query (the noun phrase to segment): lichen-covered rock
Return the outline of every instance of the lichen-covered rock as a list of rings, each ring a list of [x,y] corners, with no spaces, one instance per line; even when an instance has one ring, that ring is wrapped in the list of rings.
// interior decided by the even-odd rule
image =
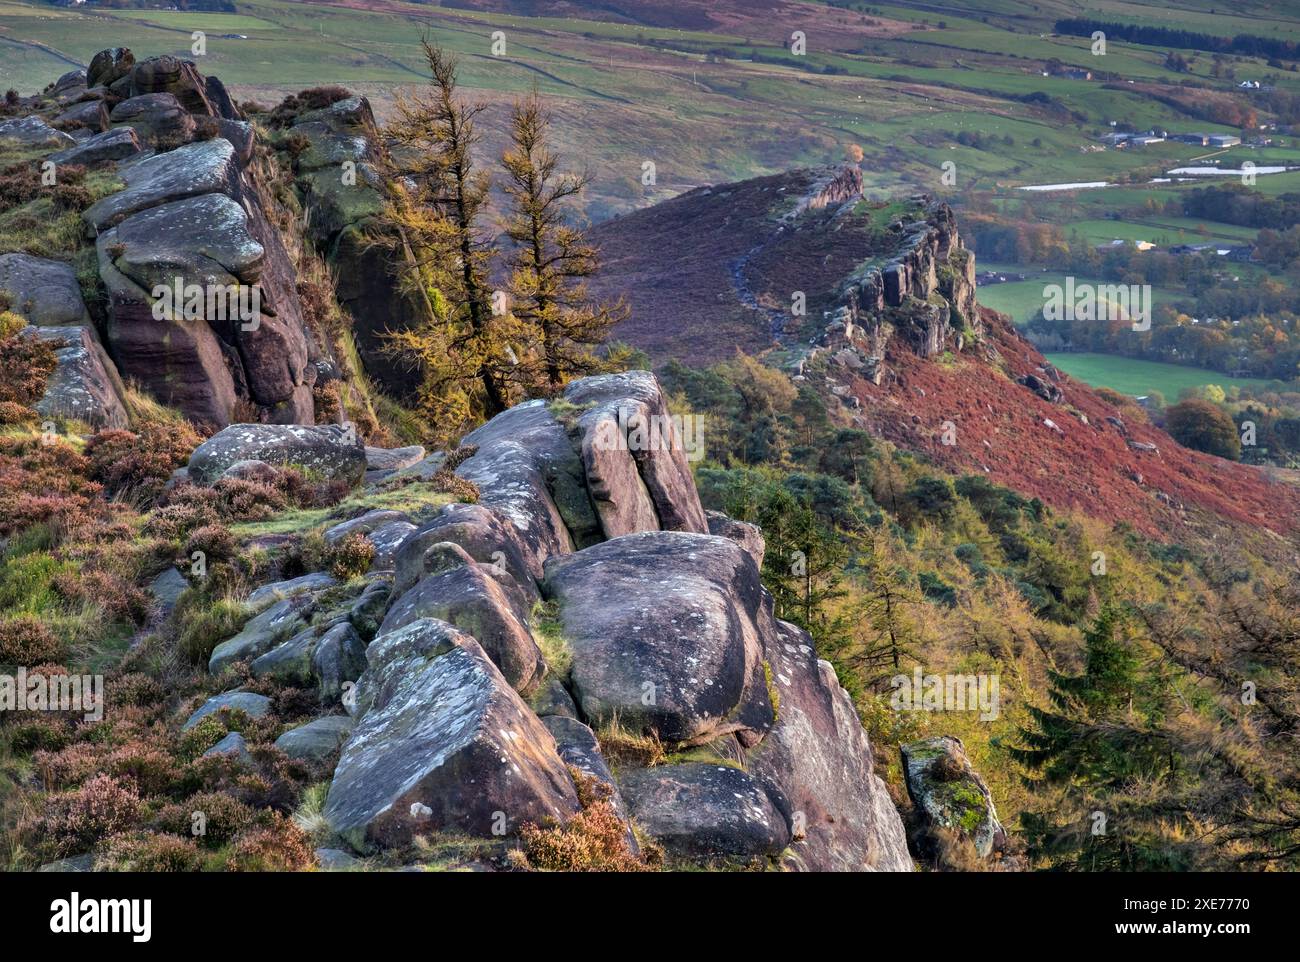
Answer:
[[[367,666],[366,645],[353,627],[347,620],[327,628],[321,635],[311,654],[311,674],[315,681],[322,702],[330,701],[341,696],[347,683],[357,681]]]
[[[758,782],[736,767],[706,763],[686,763],[632,771],[620,775],[619,783],[626,803],[637,824],[671,853],[695,858],[744,860],[759,856],[777,856],[792,839],[788,825]]]
[[[947,830],[970,840],[979,856],[986,859],[1007,847],[1007,835],[998,818],[991,794],[982,778],[972,768],[960,740],[950,736],[941,736],[903,745],[901,749],[906,785],[924,831]]]
[[[246,603],[250,608],[259,609],[273,602],[299,594],[315,594],[337,585],[339,581],[324,571],[311,573],[294,578],[264,585],[252,591],[246,599]]]
[[[55,123],[70,125],[79,125],[97,133],[107,130],[109,121],[107,109],[102,100],[88,100],[74,105],[60,114],[55,119]],[[50,157],[58,163],[65,163],[70,161],[60,160],[56,157]],[[88,163],[91,161],[78,161],[82,163]]]
[[[232,145],[221,137],[180,147],[168,152],[138,159],[121,166],[118,172],[127,185],[125,189],[102,199],[83,212],[83,218],[93,229],[102,230],[133,214],[165,203],[209,193],[221,193],[238,198],[238,169]]]
[[[36,115],[22,118],[0,121],[0,145],[7,145],[23,147],[46,147],[59,149],[72,146],[75,142],[71,136],[52,127],[42,118]]]
[[[565,431],[543,401],[531,401],[505,411],[462,439],[462,446],[477,446],[477,452],[456,468],[456,474],[478,485],[481,505],[492,509],[512,525],[525,552],[531,575],[540,580],[544,559],[573,551],[575,544],[588,544],[600,539],[599,524],[588,497],[582,464]]]
[[[323,761],[338,751],[346,741],[355,725],[354,719],[346,715],[328,715],[284,732],[275,742],[275,746],[291,758],[310,761]]]
[[[365,449],[355,433],[337,425],[308,426],[296,425],[236,424],[225,428],[200,445],[192,454],[188,465],[191,479],[196,483],[207,484],[216,480],[226,468],[238,461],[255,459],[279,466],[291,465],[303,468],[322,477],[342,480],[352,484],[360,483],[365,471]]]
[[[774,718],[764,675],[761,637],[775,630],[754,560],[730,539],[683,532],[648,532],[617,538],[547,562],[544,592],[559,604],[563,636],[572,651],[571,689],[584,716],[599,725],[615,720],[633,731],[652,730],[669,742],[701,743],[732,732],[753,743],[769,728]]]
[[[193,117],[170,93],[154,93],[130,98],[117,104],[109,114],[109,122],[120,129],[132,129],[141,144],[157,147],[162,146],[175,147],[193,140],[197,128]]]
[[[70,264],[21,253],[0,254],[0,290],[6,293],[10,302],[10,309],[25,317],[31,324],[38,326],[62,327],[74,325],[88,326],[90,321],[75,272]]]
[[[344,748],[323,811],[330,826],[358,850],[403,845],[422,833],[447,833],[491,838],[497,828],[512,836],[523,823],[566,819],[579,809],[575,789],[549,732],[525,705],[475,640],[443,622],[423,619],[377,637],[368,650],[370,665],[358,684],[358,723]]]
[[[299,594],[280,600],[249,620],[238,634],[216,646],[209,660],[209,672],[215,676],[234,662],[257,658],[307,627],[306,619],[315,605],[309,595]]]
[[[129,420],[123,399],[123,386],[115,368],[90,327],[72,326],[68,327],[33,327],[25,329],[25,333],[58,343],[56,350],[57,366],[48,379],[44,395],[34,406],[36,411],[44,417],[73,419],[84,423],[97,430],[111,428],[127,428]]]
[[[239,690],[234,690],[210,698],[191,715],[182,726],[182,730],[189,730],[199,723],[202,719],[223,709],[242,712],[252,718],[262,717],[270,711],[271,699],[261,694]]]
[[[91,166],[107,162],[124,160],[139,153],[141,146],[136,132],[131,127],[121,127],[96,134],[67,149],[51,155],[49,159],[57,164]]]
[[[435,561],[428,554],[433,545],[452,543],[461,547],[472,560],[493,566],[500,574],[511,577],[531,603],[538,595],[528,552],[513,526],[494,511],[480,505],[455,503],[446,506],[431,520],[421,525],[407,536],[395,553],[393,590],[398,596],[408,590],[430,572]]]
[[[875,774],[872,748],[848,693],[839,684],[832,665],[818,658],[809,635],[791,624],[777,621],[777,633],[764,636],[765,669],[777,708],[777,722],[746,759],[747,771],[762,783],[795,832],[795,840],[782,861],[787,868],[817,871],[911,871],[913,867],[902,822],[883,781]]]
[[[449,623],[475,638],[511,685],[518,691],[531,690],[545,672],[545,664],[529,628],[522,595],[511,591],[485,570],[486,566],[471,562],[440,573],[427,575],[413,588],[400,596],[392,603],[379,631],[380,636],[420,619],[435,618]]]

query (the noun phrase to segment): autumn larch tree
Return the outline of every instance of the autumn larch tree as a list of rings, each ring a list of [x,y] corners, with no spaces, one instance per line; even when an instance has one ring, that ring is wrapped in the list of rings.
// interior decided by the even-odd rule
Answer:
[[[603,305],[590,303],[586,281],[598,268],[597,251],[569,220],[569,203],[581,193],[589,181],[589,175],[560,172],[556,155],[548,147],[549,116],[536,92],[515,104],[511,114],[510,143],[502,158],[506,176],[503,189],[510,200],[505,232],[515,246],[510,261],[510,310],[529,340],[526,359],[521,359],[530,394],[552,395],[572,378],[606,369],[606,363],[592,351],[627,313],[625,304]]]
[[[517,356],[513,320],[505,312],[494,312],[489,277],[493,251],[479,227],[491,188],[490,178],[474,165],[473,150],[479,138],[476,126],[483,105],[466,103],[457,93],[455,60],[426,39],[421,42],[430,76],[428,92],[397,100],[397,117],[385,130],[391,147],[390,194],[385,213],[401,238],[404,286],[428,309],[425,322],[409,329],[389,332],[390,350],[417,363],[423,375],[417,403],[441,422],[463,423],[497,414],[512,404],[511,386]]]

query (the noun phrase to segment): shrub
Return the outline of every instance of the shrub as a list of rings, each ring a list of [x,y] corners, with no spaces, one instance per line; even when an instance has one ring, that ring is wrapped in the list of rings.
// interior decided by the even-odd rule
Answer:
[[[190,760],[200,757],[205,752],[220,742],[227,734],[227,727],[216,714],[209,714],[200,719],[193,727],[181,733],[176,754],[183,759]]]
[[[200,792],[181,802],[164,806],[155,818],[155,824],[162,830],[173,834],[197,838],[199,844],[209,848],[220,848],[241,832],[254,825],[269,822],[269,816],[258,812],[227,794],[219,792]],[[194,834],[195,813],[202,813],[202,833]]]
[[[310,840],[306,833],[290,819],[276,813],[272,817],[269,825],[252,829],[235,840],[223,868],[233,871],[302,871],[314,866],[316,860]]]
[[[48,341],[37,336],[14,333],[0,338],[0,402],[7,402],[28,408],[43,396],[50,375],[57,365],[55,347]],[[14,315],[7,312],[0,314],[0,333],[12,330]]]
[[[375,545],[362,533],[354,533],[345,537],[330,548],[328,555],[330,573],[341,582],[364,574],[368,571],[376,553]]]
[[[87,850],[102,838],[134,827],[139,818],[141,805],[139,795],[128,782],[107,774],[93,776],[78,789],[49,797],[43,812],[28,826],[40,849],[56,858]]]
[[[537,869],[555,871],[633,872],[648,870],[646,864],[632,854],[628,841],[628,828],[618,817],[610,800],[611,792],[609,786],[571,767],[570,772],[578,789],[582,810],[565,825],[545,828],[531,823],[523,825],[520,831],[524,854],[530,866]]]
[[[189,872],[203,870],[204,857],[192,840],[173,835],[143,832],[113,836],[105,840],[95,858],[94,871],[165,872]]]
[[[0,663],[29,666],[44,662],[59,661],[64,653],[64,644],[37,617],[23,616],[0,621]]]
[[[108,494],[124,494],[150,501],[156,498],[175,469],[184,465],[201,439],[187,421],[146,421],[139,426],[139,431],[109,430],[99,432],[90,438],[85,449],[90,465],[90,478],[103,484]]]
[[[184,554],[187,561],[193,560],[196,553],[200,555],[207,567],[232,560],[237,554],[238,546],[233,534],[221,524],[207,524],[193,531],[188,538],[184,548]]]

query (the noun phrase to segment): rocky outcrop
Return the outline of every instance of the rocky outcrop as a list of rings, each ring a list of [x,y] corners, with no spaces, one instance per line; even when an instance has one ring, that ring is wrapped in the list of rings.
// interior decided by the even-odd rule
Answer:
[[[71,71],[38,97],[28,99],[32,115],[0,121],[0,141],[28,153],[40,153],[57,165],[95,166],[113,174],[126,185],[81,212],[88,236],[95,244],[105,305],[96,304],[94,324],[118,373],[201,424],[221,428],[236,416],[272,423],[314,423],[313,390],[322,349],[305,325],[293,263],[277,222],[282,219],[270,183],[275,167],[255,162],[256,138],[218,79],[203,76],[192,62],[168,55],[137,61],[129,49],[116,48],[96,54],[87,72]],[[39,326],[91,322],[64,317],[32,319]]]
[[[453,832],[492,838],[482,786],[517,831],[516,812],[530,812],[524,820],[568,817],[573,799],[556,760],[610,786],[614,809],[658,841],[674,859],[735,865],[762,858],[791,869],[911,870],[902,823],[873,767],[871,749],[851,702],[805,633],[778,620],[760,578],[761,532],[721,516],[704,516],[687,466],[671,449],[639,450],[636,417],[667,413],[654,376],[640,373],[575,381],[560,404],[525,404],[495,418],[461,442],[478,448],[458,469],[480,487],[479,504],[449,506],[408,536],[397,551],[391,593],[381,585],[374,596],[388,611],[366,654],[368,666],[358,682],[357,727],[343,751],[327,808],[332,825],[357,848],[403,845],[416,833]],[[626,757],[611,771],[600,748],[603,737],[655,742],[687,760],[648,767]],[[541,656],[527,603],[540,596],[547,604],[550,671]],[[612,510],[626,497],[642,497],[641,531],[618,533],[631,515]],[[396,520],[376,511],[339,526],[359,531]],[[598,430],[619,431],[610,447],[588,455]],[[723,533],[659,528],[664,519]],[[498,711],[509,719],[509,748],[502,748]],[[514,691],[531,690],[531,709]]]
[[[887,350],[906,349],[926,358],[962,349],[968,339],[980,335],[981,323],[975,296],[974,256],[963,245],[950,207],[919,194],[911,199],[912,209],[887,227],[893,255],[872,259],[857,271],[845,287],[840,306],[822,336],[821,344],[835,352],[836,362],[879,385],[884,374]]]
[[[379,220],[384,204],[383,186],[376,169],[379,141],[370,102],[359,95],[298,115],[285,135],[288,141],[305,147],[292,155],[295,188],[308,215],[307,220],[313,242],[332,269],[338,303],[351,316],[354,339],[367,375],[396,397],[406,396],[417,384],[415,371],[385,351],[384,331],[413,327],[423,315],[423,307],[394,282],[393,264],[400,254],[396,245],[381,241],[385,235]]]
[[[946,833],[969,842],[979,858],[987,860],[1007,852],[1008,837],[998,818],[991,793],[983,780],[970,764],[960,740],[950,736],[941,736],[903,745],[901,751],[907,789],[915,808],[919,836],[918,847],[928,854],[938,854],[945,841],[939,835]]]

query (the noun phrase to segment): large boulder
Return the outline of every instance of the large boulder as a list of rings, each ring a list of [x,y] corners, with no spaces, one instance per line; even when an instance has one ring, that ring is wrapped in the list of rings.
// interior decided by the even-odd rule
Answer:
[[[115,368],[96,337],[93,328],[82,326],[33,328],[26,328],[26,333],[56,342],[57,366],[49,378],[44,395],[35,405],[35,409],[41,416],[79,420],[96,430],[110,428],[127,428],[129,421],[123,398],[124,388]]]
[[[107,118],[111,124],[133,130],[141,142],[155,146],[175,147],[193,140],[196,128],[193,117],[171,93],[153,93],[130,98],[117,104]]]
[[[522,595],[505,586],[489,573],[490,569],[472,561],[426,577],[392,603],[379,631],[380,636],[423,618],[435,618],[449,623],[474,637],[515,690],[526,691],[535,686],[545,672],[545,663],[530,631]]]
[[[289,597],[275,603],[248,621],[235,636],[217,645],[210,656],[208,668],[211,674],[216,675],[235,662],[255,659],[307,628],[307,618],[315,607],[310,595],[301,594]]]
[[[529,710],[475,640],[443,622],[424,618],[376,638],[368,650],[370,665],[357,686],[358,723],[344,749],[329,790],[324,814],[331,827],[357,849],[401,846],[422,833],[445,833],[490,838],[499,833],[514,835],[524,823],[566,819],[580,809],[575,789],[550,733]]]
[[[532,400],[503,412],[462,439],[462,446],[475,446],[478,450],[455,470],[458,475],[477,484],[480,492],[480,504],[493,509],[515,528],[526,554],[531,576],[540,580],[544,559],[572,551],[575,547],[601,540],[599,525],[587,493],[583,467],[565,431],[544,402]]]
[[[76,325],[88,326],[90,322],[75,271],[69,263],[36,257],[25,253],[8,253],[0,255],[0,290],[8,295],[9,309],[22,315],[32,324],[38,326],[61,327]]]
[[[22,118],[0,121],[0,146],[8,146],[24,148],[52,148],[59,149],[72,146],[75,142],[71,136],[52,127],[43,119],[36,115]]]
[[[960,740],[950,736],[940,736],[902,745],[901,752],[906,786],[916,811],[919,827],[929,846],[934,846],[936,832],[945,831],[970,841],[979,857],[984,859],[1006,850],[1008,837],[998,818],[991,793],[983,779],[971,766]]]
[[[169,55],[163,55],[150,58],[135,64],[129,74],[129,96],[133,97],[150,94],[165,93],[173,95],[187,111],[192,114],[216,117],[219,113],[208,96],[208,84],[193,62]]]
[[[128,217],[100,236],[100,244],[111,249],[113,267],[148,292],[160,285],[173,290],[178,279],[185,285],[218,285],[255,284],[260,277],[265,251],[249,231],[247,211],[225,194],[212,193],[162,204]],[[201,314],[215,330],[231,338],[242,323],[260,322],[260,317],[240,318],[234,304],[227,304],[227,318],[209,317],[206,303]],[[184,314],[184,304],[173,301],[172,312]]]
[[[902,821],[883,781],[875,774],[872,748],[848,693],[839,684],[832,665],[818,658],[809,634],[786,622],[777,622],[777,633],[765,635],[764,656],[777,708],[777,722],[760,744],[746,758],[747,771],[762,783],[795,832],[795,840],[783,860],[786,868],[816,871],[911,871],[913,867]]]
[[[213,483],[230,466],[241,460],[260,460],[274,465],[302,467],[322,477],[342,480],[352,484],[360,483],[365,471],[364,447],[354,432],[337,425],[308,426],[298,425],[233,424],[214,435],[192,452],[188,467],[191,479],[200,484]]]
[[[120,161],[138,154],[142,148],[135,130],[129,127],[122,127],[96,134],[67,149],[51,155],[49,159],[57,164],[91,166],[107,162]]]
[[[707,521],[695,487],[688,460],[702,454],[701,438],[681,431],[669,412],[659,383],[650,371],[630,371],[622,373],[589,377],[572,382],[565,390],[564,400],[584,410],[577,423],[581,434],[581,450],[591,492],[608,537],[652,528],[708,533]]]
[[[620,537],[547,562],[544,593],[558,602],[563,637],[572,651],[571,690],[585,717],[599,725],[615,720],[634,731],[653,731],[668,743],[703,743],[733,732],[751,744],[770,728],[774,716],[764,673],[761,638],[775,629],[754,559],[732,540],[683,532],[648,532]]]
[[[215,192],[239,198],[238,167],[232,145],[224,138],[213,139],[189,144],[168,152],[138,159],[121,166],[118,173],[126,184],[126,189],[105,197],[88,208],[81,216],[96,232],[110,227],[132,214],[169,202]]]
[[[643,769],[621,775],[620,784],[627,806],[638,825],[672,854],[708,860],[722,859],[745,860],[762,856],[776,857],[791,841],[790,827],[759,784],[744,771],[727,765],[698,762]]]
[[[531,603],[538,597],[528,551],[513,525],[507,522],[496,512],[482,505],[455,503],[444,506],[438,514],[406,537],[395,553],[393,591],[398,595],[408,590],[429,573],[434,563],[441,563],[442,551],[430,556],[430,549],[436,545],[450,543],[460,546],[473,561],[491,565],[500,572],[511,577]]]
[[[292,759],[320,762],[328,758],[338,751],[346,741],[355,725],[354,719],[346,715],[328,715],[284,732],[274,744]]]
[[[182,730],[188,730],[194,727],[204,718],[225,709],[242,712],[252,718],[265,716],[271,710],[271,698],[260,694],[235,689],[210,698],[187,718],[186,722],[182,725]]]
[[[108,111],[102,100],[89,100],[75,104],[55,118],[55,123],[84,127],[96,133],[106,130],[109,124]],[[58,163],[67,162],[51,157]]]

